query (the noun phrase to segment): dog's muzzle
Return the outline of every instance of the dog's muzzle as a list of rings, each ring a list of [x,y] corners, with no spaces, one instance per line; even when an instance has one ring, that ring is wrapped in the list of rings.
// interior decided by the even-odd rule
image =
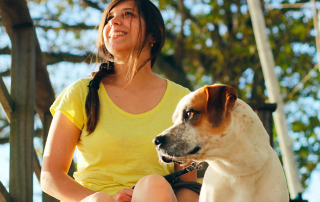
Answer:
[[[156,147],[157,151],[159,155],[159,157],[162,161],[166,163],[170,163],[173,162],[173,156],[166,155],[162,148],[160,147],[163,147],[166,143],[166,136],[160,136],[162,135],[155,137],[153,140],[153,142]]]
[[[153,143],[155,144],[159,157],[163,162],[168,163],[175,162],[179,164],[185,163],[184,160],[185,162],[187,156],[196,154],[201,148],[200,146],[197,146],[191,150],[190,149],[187,153],[187,145],[180,142],[180,147],[179,144],[174,143],[172,144],[177,146],[175,146],[169,145],[170,141],[172,143],[166,135],[159,135],[153,139]]]

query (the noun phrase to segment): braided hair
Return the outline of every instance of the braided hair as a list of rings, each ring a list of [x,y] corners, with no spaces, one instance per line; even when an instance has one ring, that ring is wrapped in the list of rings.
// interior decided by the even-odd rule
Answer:
[[[86,98],[85,106],[87,118],[87,122],[86,124],[88,133],[91,134],[95,129],[99,119],[100,103],[98,93],[99,86],[101,81],[103,77],[114,74],[114,64],[113,62],[110,62],[106,63],[101,63],[101,64],[98,71],[91,74],[92,78],[93,77],[88,86],[89,90],[88,94]]]

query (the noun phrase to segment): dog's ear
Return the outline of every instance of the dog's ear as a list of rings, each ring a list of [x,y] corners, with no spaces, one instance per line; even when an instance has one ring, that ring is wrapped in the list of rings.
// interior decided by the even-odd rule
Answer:
[[[205,86],[204,89],[206,93],[207,96],[206,111],[208,119],[212,127],[218,127],[223,121],[226,115],[227,111],[232,109],[235,104],[237,97],[235,89],[229,86],[225,85],[215,85],[211,86]]]

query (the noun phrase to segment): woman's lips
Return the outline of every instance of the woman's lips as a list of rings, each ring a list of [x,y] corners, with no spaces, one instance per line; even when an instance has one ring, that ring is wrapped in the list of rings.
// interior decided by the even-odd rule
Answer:
[[[115,31],[110,34],[110,38],[112,38],[112,39],[127,35],[127,33],[125,32],[119,31]]]

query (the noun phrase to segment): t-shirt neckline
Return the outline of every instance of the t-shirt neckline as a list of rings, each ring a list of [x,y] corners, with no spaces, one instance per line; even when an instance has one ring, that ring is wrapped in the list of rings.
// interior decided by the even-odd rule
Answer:
[[[103,84],[103,82],[100,82],[100,89],[102,89],[102,92],[106,98],[109,104],[117,111],[123,115],[133,118],[143,118],[148,116],[154,113],[160,109],[167,99],[169,93],[171,89],[171,84],[169,80],[165,79],[167,83],[166,89],[164,94],[162,98],[158,104],[155,107],[148,111],[143,113],[137,114],[133,114],[123,110],[114,103],[109,96]]]

